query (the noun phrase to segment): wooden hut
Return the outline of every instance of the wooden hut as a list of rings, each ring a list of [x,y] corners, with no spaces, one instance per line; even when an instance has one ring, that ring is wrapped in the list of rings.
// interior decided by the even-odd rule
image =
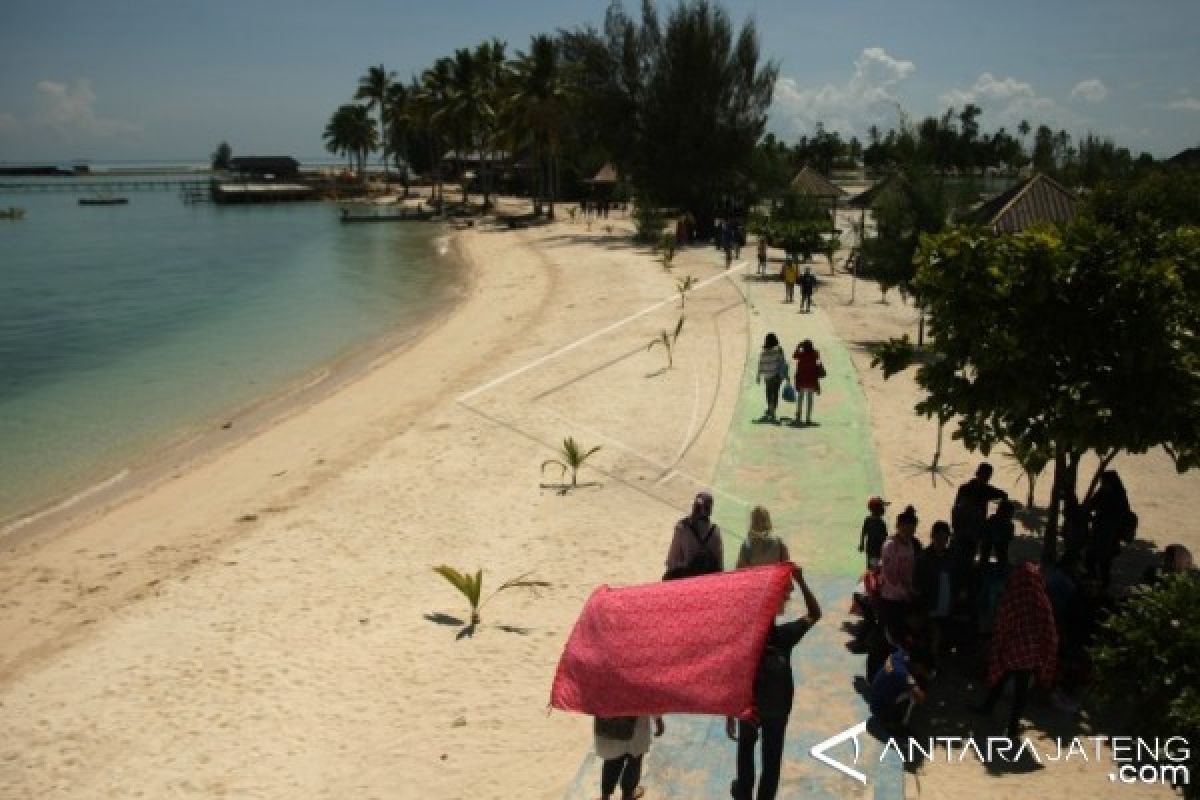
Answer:
[[[834,184],[814,169],[806,166],[794,177],[790,185],[791,190],[805,196],[812,197],[821,205],[835,210],[840,199],[845,196],[846,192]]]
[[[1018,233],[1038,223],[1047,222],[1065,224],[1073,220],[1078,212],[1080,200],[1076,194],[1043,173],[1036,173],[1031,177],[1022,181],[962,216],[960,222],[985,226],[996,233]]]

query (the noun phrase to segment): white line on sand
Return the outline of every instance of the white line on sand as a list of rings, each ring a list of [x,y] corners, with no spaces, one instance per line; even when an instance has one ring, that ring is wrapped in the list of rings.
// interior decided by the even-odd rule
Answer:
[[[675,301],[676,296],[671,296],[566,345],[550,353],[490,381],[458,397],[457,402],[464,403],[489,390],[612,331],[616,330],[634,320],[658,310],[665,305]],[[696,284],[688,292],[693,293],[744,268],[748,262],[740,261],[728,269]]]

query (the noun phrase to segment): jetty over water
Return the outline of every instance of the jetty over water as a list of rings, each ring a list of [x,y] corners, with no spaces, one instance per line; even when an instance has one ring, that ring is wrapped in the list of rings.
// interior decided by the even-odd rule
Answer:
[[[134,178],[112,179],[103,178],[75,179],[21,180],[16,181],[0,180],[0,192],[59,192],[92,193],[99,191],[117,192],[146,191],[208,191],[211,182],[210,178]]]

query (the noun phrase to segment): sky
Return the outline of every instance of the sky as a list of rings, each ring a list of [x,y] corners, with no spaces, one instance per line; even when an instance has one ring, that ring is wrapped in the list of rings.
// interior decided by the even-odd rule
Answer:
[[[533,34],[602,23],[608,0],[535,0],[410,2],[405,0],[4,0],[0,10],[0,162],[205,161],[223,139],[237,155],[293,155],[303,160],[324,156],[321,133],[335,107],[351,100],[358,79],[370,65],[383,64],[403,77],[419,72],[439,57],[495,36],[508,43],[509,51],[526,50]],[[1079,136],[1090,132],[1161,158],[1200,144],[1200,6],[1199,0],[836,0],[725,0],[724,5],[737,26],[752,18],[760,35],[763,55],[781,67],[767,129],[789,142],[822,121],[827,129],[864,138],[869,126],[895,127],[901,112],[913,120],[972,102],[984,109],[980,122],[987,132],[1003,126],[1013,133],[1022,118]],[[675,1],[658,3],[663,16]]]

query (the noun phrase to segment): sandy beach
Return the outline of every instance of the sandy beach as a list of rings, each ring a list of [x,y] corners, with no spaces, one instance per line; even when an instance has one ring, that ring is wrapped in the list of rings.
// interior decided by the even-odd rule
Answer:
[[[657,580],[673,523],[713,476],[729,427],[748,350],[751,307],[712,247],[684,249],[668,273],[651,253],[630,243],[631,224],[623,215],[587,226],[562,214],[556,224],[514,231],[487,226],[457,231],[451,241],[470,278],[462,301],[416,344],[378,359],[361,377],[218,452],[62,529],[0,543],[0,717],[8,734],[0,750],[0,797],[561,798],[592,742],[588,721],[546,709],[555,663],[583,601],[597,584]],[[885,306],[875,285],[860,281],[849,305],[851,277],[818,261],[817,309],[850,348],[867,403],[891,515],[911,502],[921,515],[920,533],[948,513],[954,490],[981,459],[945,436],[940,476],[921,468],[932,456],[937,427],[911,411],[919,394],[910,372],[886,380],[869,366],[868,344],[917,328],[915,311],[893,292]],[[1200,545],[1183,504],[1200,490],[1200,475],[1177,475],[1164,454],[1118,458],[1146,543]],[[1078,785],[1082,774],[1060,769],[990,778],[982,769],[930,768],[909,788],[924,797],[1048,795]],[[430,568],[442,564],[485,572],[485,588],[526,573],[552,584],[537,594],[506,591],[489,602],[474,636],[463,636],[466,603]],[[557,469],[540,470],[566,435],[601,448],[570,491],[559,490]],[[672,330],[681,313],[687,319],[669,370],[663,350],[645,348],[659,330]],[[1024,486],[1002,455],[993,453],[998,485],[1024,500]],[[675,280],[690,273],[700,283],[681,310]],[[1141,572],[1136,552],[1117,567]],[[1039,503],[1049,494],[1049,475],[1038,486]]]

